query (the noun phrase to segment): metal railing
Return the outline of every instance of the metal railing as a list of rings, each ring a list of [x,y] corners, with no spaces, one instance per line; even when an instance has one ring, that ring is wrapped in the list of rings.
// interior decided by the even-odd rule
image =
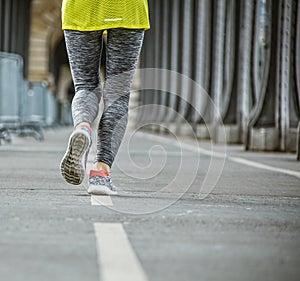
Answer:
[[[16,134],[22,136],[32,136],[39,140],[43,140],[43,128],[45,127],[54,125],[56,121],[57,111],[57,105],[56,100],[52,93],[48,90],[46,84],[38,82],[30,83],[23,78],[23,60],[20,55],[0,52],[0,140],[11,141],[11,135]]]

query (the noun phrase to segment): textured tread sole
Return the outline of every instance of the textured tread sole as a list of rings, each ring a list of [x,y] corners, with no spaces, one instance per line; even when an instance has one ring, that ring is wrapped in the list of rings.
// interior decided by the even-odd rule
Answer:
[[[65,180],[70,184],[77,185],[81,184],[85,176],[85,166],[83,162],[83,157],[84,159],[86,153],[89,146],[89,138],[83,133],[77,132],[71,136],[69,142],[67,150],[65,154],[61,163],[61,173]]]
[[[113,191],[108,188],[107,186],[101,185],[89,185],[88,189],[88,193],[92,195],[117,195],[118,193],[117,191]]]

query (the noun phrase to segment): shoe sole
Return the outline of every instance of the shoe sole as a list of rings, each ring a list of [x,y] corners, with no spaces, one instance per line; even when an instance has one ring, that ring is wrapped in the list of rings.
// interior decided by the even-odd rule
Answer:
[[[99,185],[95,186],[96,185],[90,185],[88,189],[88,193],[92,195],[116,195],[118,194],[117,191],[113,191],[108,188],[108,187],[103,185]]]
[[[64,179],[70,184],[77,185],[81,184],[85,176],[85,169],[84,158],[86,153],[89,146],[89,139],[84,133],[80,133],[76,132],[75,134],[71,135],[67,150],[65,154],[61,163],[61,173]]]

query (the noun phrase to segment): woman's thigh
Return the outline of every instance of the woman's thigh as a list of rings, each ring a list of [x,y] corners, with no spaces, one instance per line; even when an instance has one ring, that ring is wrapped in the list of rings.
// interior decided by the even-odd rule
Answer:
[[[106,50],[107,52],[106,59],[107,57],[106,66],[106,73],[108,78],[113,75],[117,75],[126,72],[131,72],[135,70],[138,60],[144,36],[144,30],[136,29],[112,29],[108,30],[107,41],[107,46]]]
[[[93,31],[85,32],[70,30],[65,30],[64,32],[65,38],[69,61],[76,93],[80,90],[87,90],[92,91],[100,85],[99,76],[100,61],[102,46],[102,37],[103,31]]]

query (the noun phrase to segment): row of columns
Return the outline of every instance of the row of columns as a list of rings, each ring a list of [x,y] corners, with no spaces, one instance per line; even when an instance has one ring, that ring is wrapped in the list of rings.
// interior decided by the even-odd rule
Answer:
[[[13,53],[21,55],[24,59],[24,70],[25,76],[28,72],[28,64],[29,42],[29,37],[30,29],[29,31],[30,21],[30,8],[31,0],[0,0],[0,51],[4,52]]]
[[[300,115],[300,81],[299,40],[300,3],[295,0],[254,0],[244,1],[226,0],[222,1],[216,0],[167,0],[161,1],[149,0],[152,28],[146,34],[141,60],[141,68],[149,70],[142,75],[140,102],[139,125],[151,124],[150,127],[159,128],[163,124],[164,130],[172,129],[181,134],[192,133],[184,127],[190,127],[199,138],[210,138],[217,142],[243,143],[247,149],[256,150],[285,151],[296,151],[297,131]],[[142,108],[148,105],[153,105],[152,110]]]

